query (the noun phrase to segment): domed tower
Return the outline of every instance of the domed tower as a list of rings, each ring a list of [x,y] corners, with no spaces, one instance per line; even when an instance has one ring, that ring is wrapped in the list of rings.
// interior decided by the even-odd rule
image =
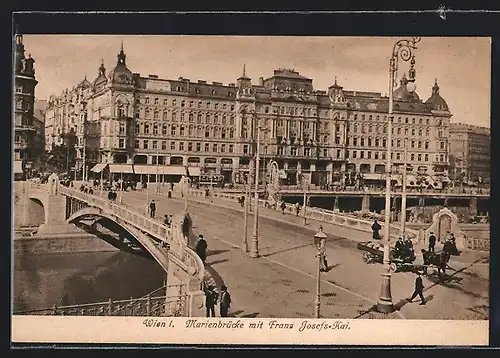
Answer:
[[[121,49],[117,57],[117,63],[115,67],[108,73],[108,78],[111,84],[129,85],[133,85],[133,74],[128,68],[126,64],[126,55],[123,48],[123,41],[121,45]]]
[[[394,101],[418,102],[420,101],[420,99],[418,95],[414,90],[414,92],[410,92],[407,87],[409,81],[406,76],[406,74],[403,74],[403,76],[400,81],[400,85],[393,93],[393,97]]]
[[[98,74],[97,78],[93,81],[93,88],[94,92],[98,92],[103,89],[107,82],[106,72],[106,68],[104,66],[104,59],[101,59],[101,64],[98,70]]]
[[[426,100],[425,105],[430,109],[436,111],[449,112],[449,108],[446,101],[443,99],[439,93],[439,89],[440,89],[436,77],[434,85],[432,88],[432,93],[430,97]]]
[[[343,92],[343,87],[337,84],[337,77],[335,77],[335,81],[333,85],[331,85],[328,89],[328,95],[330,99],[332,105],[337,106],[342,106],[346,105],[346,100],[345,96]]]

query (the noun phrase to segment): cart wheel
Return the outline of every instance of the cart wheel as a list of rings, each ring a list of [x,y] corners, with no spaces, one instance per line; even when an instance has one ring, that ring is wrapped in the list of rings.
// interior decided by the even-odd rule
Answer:
[[[370,261],[370,255],[366,252],[364,252],[362,256],[362,258],[365,263],[369,263]]]
[[[391,263],[390,265],[390,269],[392,272],[396,272],[397,270],[397,265],[395,263]]]

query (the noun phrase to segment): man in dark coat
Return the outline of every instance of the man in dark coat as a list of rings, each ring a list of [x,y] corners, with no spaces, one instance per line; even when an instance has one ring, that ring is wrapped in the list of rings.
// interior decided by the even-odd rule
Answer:
[[[282,211],[282,214],[285,214],[285,211],[286,205],[284,201],[282,201],[280,207]]]
[[[415,289],[410,299],[407,301],[411,303],[414,298],[418,295],[420,297],[421,301],[420,305],[424,305],[425,304],[425,300],[423,294],[423,288],[424,290],[423,282],[421,277],[420,272],[417,271],[417,276],[415,282]]]
[[[380,232],[381,226],[376,219],[371,227],[373,234],[373,239],[376,240],[380,239],[379,230]]]
[[[428,251],[434,253],[435,251],[436,237],[433,232],[431,232],[429,238],[429,240]]]
[[[154,200],[152,200],[149,206],[150,212],[150,216],[151,218],[155,218],[156,208],[156,204]]]
[[[399,258],[403,255],[404,247],[404,243],[402,237],[399,237],[397,241],[396,240],[394,255],[395,258]]]
[[[207,242],[204,240],[203,235],[202,236],[200,233],[198,242],[197,242],[195,250],[198,255],[202,261],[204,264],[206,259]]]
[[[226,286],[222,284],[221,288],[220,305],[220,313],[221,317],[227,317],[228,315],[228,310],[230,306],[231,300],[231,298]]]
[[[206,317],[215,317],[215,305],[217,301],[218,297],[218,293],[214,291],[212,286],[209,285],[205,290],[206,302],[205,300],[206,312]]]

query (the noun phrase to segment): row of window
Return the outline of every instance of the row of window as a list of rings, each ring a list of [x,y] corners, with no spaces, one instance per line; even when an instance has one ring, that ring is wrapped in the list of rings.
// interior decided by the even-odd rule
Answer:
[[[175,98],[170,100],[171,106],[176,107],[178,104],[180,107],[201,108],[218,110],[222,110],[224,111],[228,110],[233,111],[235,110],[235,105],[233,104],[230,105],[225,103],[220,104],[218,103],[205,102],[199,101],[196,104],[195,101],[191,101],[181,100],[179,101]],[[136,103],[139,104],[144,103],[142,104],[150,105],[148,104],[160,105],[160,99],[157,97],[153,99],[153,103],[151,103],[149,97],[144,97],[143,101],[139,98],[136,99]],[[169,106],[169,98],[164,98],[162,102],[164,106]]]
[[[171,112],[166,110],[162,112],[162,119],[166,121],[167,120],[176,121],[178,120],[182,122],[187,120],[192,123],[194,123],[196,117],[196,122],[199,124],[203,123],[212,124],[212,123],[217,124],[228,125],[226,124],[235,125],[235,118],[233,114],[229,118],[224,114],[221,115],[217,113],[201,113],[186,112],[182,111],[178,113],[179,112]],[[151,113],[147,108],[144,113],[136,112],[135,119],[149,119],[160,120],[160,111],[154,111],[151,118]]]
[[[425,124],[426,125],[430,125],[430,119],[428,118],[424,119],[420,118],[418,120],[415,118],[409,118],[407,117],[403,118],[399,115],[395,121],[397,123],[411,124],[416,125],[416,124],[421,125]],[[367,120],[371,121],[375,119],[376,123],[380,121],[380,116],[378,115],[374,116],[370,114],[370,115],[361,114],[358,118],[358,113],[355,113],[350,115],[355,120],[361,119],[359,120],[363,121]],[[437,122],[437,126],[441,126],[443,125],[443,121],[442,120],[438,120]],[[384,115],[383,118],[384,121],[387,121],[387,115]]]
[[[215,143],[206,143],[180,142],[170,141],[169,149],[173,151],[182,151],[186,150],[190,152],[207,152],[234,153],[234,145],[222,143],[223,144]],[[167,141],[145,140],[139,140],[138,138],[135,142],[135,149],[140,149],[167,150]],[[120,138],[119,145],[120,148],[125,148],[125,141]]]
[[[196,127],[191,125],[187,127],[183,126],[171,125],[164,124],[160,126],[159,124],[155,123],[151,126],[147,123],[143,124],[136,124],[135,129],[135,134],[154,135],[160,135],[161,130],[161,135],[165,136],[170,134],[170,136],[182,136],[197,137],[231,139],[235,137],[235,128],[224,128],[205,126],[200,126]],[[122,129],[120,125],[120,134],[126,133]]]

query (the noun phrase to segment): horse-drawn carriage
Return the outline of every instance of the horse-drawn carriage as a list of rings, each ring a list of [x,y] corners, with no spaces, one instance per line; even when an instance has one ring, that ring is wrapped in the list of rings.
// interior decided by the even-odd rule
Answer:
[[[396,253],[396,249],[390,249],[389,254],[390,266],[391,272],[397,272],[403,269],[414,271],[418,270],[423,271],[423,275],[427,275],[429,267],[433,267],[438,269],[438,274],[446,274],[446,270],[451,256],[457,256],[461,253],[456,249],[456,246],[449,245],[445,245],[443,250],[439,252],[430,252],[424,249],[421,250],[423,259],[423,264],[418,265],[414,263],[416,259],[416,255],[412,249]],[[382,263],[384,254],[384,246],[382,243],[371,241],[366,242],[361,242],[357,245],[359,250],[363,251],[362,259],[366,263]]]
[[[360,242],[357,246],[359,250],[363,251],[362,259],[366,263],[382,263],[384,254],[384,246],[382,243],[371,241],[366,242]],[[389,254],[390,265],[391,271],[396,272],[404,267],[412,269],[414,266],[413,262],[415,261],[416,257],[413,250],[409,250],[403,253],[396,253],[394,249],[390,249]]]

